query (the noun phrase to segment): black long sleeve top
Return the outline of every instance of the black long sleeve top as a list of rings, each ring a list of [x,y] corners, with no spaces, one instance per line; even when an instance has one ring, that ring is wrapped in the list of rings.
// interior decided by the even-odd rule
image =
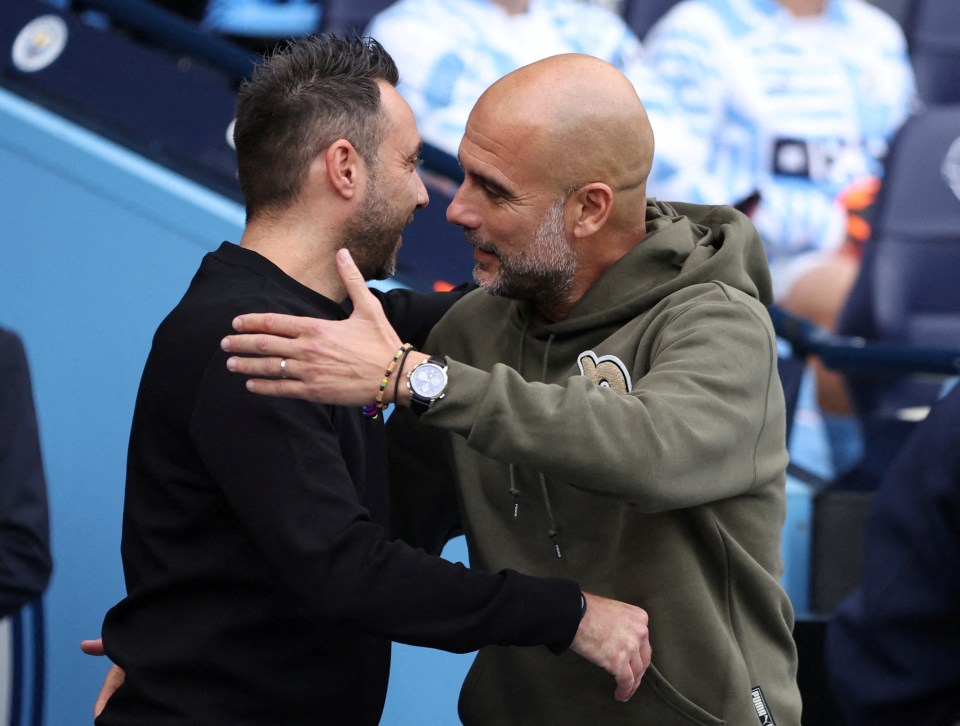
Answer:
[[[228,372],[219,344],[237,313],[272,311],[339,320],[346,314],[342,307],[294,281],[257,253],[227,243],[206,257],[183,299],[158,328],[142,378],[129,443],[122,549],[128,596],[107,613],[102,633],[108,655],[126,670],[126,680],[96,723],[101,724],[376,724],[385,698],[391,640],[465,653],[487,644],[568,646],[579,621],[579,589],[572,581],[534,579],[511,571],[488,575],[431,556],[386,536],[388,491],[383,420],[365,417],[359,407],[338,407],[249,394],[242,377]],[[447,306],[440,297],[398,291],[381,297],[401,337],[416,344]]]

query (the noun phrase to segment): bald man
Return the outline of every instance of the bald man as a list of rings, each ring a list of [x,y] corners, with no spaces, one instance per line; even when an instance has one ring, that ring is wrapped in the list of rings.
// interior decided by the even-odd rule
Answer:
[[[421,351],[408,354],[397,391],[393,452],[394,521],[409,542],[436,552],[448,535],[463,528],[474,567],[574,578],[590,591],[642,606],[649,612],[653,659],[633,700],[625,704],[609,700],[604,674],[575,657],[492,646],[480,650],[461,693],[460,716],[465,724],[779,724],[800,724],[791,606],[781,586],[780,535],[785,513],[785,412],[776,366],[775,336],[766,312],[772,289],[761,242],[748,219],[731,208],[647,201],[645,187],[655,145],[644,109],[630,83],[614,67],[591,57],[564,54],[533,64],[504,77],[483,95],[470,116],[459,154],[466,178],[447,211],[474,249],[478,290],[458,302],[437,326]],[[253,376],[246,384],[255,393],[355,405],[372,401],[383,369],[400,343],[347,255],[339,256],[340,271],[356,309],[350,320],[333,322],[273,315],[242,316],[233,325],[242,334],[225,338],[229,370]],[[285,358],[286,380],[268,380],[278,369]]]

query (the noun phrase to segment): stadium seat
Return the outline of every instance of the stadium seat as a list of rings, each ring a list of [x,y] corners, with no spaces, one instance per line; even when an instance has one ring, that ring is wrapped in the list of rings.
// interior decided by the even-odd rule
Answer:
[[[960,2],[956,0],[913,0],[906,27],[908,45],[916,76],[919,95],[927,105],[960,103]]]
[[[627,24],[641,40],[642,40],[650,28],[669,10],[680,0],[625,0],[622,13]]]
[[[902,27],[906,27],[910,13],[914,0],[869,0],[870,4],[874,5],[893,17]]]
[[[960,106],[934,108],[910,118],[895,138],[887,159],[884,181],[877,200],[872,236],[865,246],[861,271],[837,324],[837,334],[911,349],[960,345],[960,141]],[[931,404],[942,394],[943,378],[863,372],[847,372],[848,388],[863,429],[865,448],[863,471],[867,482],[875,481],[899,447],[908,429],[925,415]]]
[[[815,356],[845,376],[863,435],[864,451],[860,464],[850,473],[827,479],[791,464],[791,473],[811,487],[809,589],[802,592],[808,612],[825,616],[858,582],[864,516],[873,489],[911,430],[960,372],[960,190],[960,106],[933,108],[908,120],[895,139],[888,156],[885,177],[874,210],[872,234],[866,245],[860,272],[834,334],[772,305],[769,309],[778,336],[790,345],[792,357],[781,361],[781,374],[789,403],[797,396],[795,363]],[[783,366],[793,362],[794,370]]]
[[[333,32],[339,35],[346,35],[353,31],[362,33],[373,16],[392,4],[393,0],[324,0],[321,22],[321,30],[325,32]]]

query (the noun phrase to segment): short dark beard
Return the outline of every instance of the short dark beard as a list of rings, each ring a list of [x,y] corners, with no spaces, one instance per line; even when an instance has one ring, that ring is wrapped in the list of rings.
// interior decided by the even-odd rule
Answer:
[[[386,226],[389,207],[378,186],[374,167],[367,183],[367,195],[360,207],[346,222],[343,229],[343,244],[349,251],[365,280],[384,280],[392,277],[396,270],[397,241],[403,230],[412,220],[412,214],[401,223]]]

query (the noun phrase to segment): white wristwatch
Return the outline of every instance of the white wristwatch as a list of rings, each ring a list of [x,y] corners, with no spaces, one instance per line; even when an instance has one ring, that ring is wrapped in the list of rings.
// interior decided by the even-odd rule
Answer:
[[[411,395],[410,408],[415,414],[420,415],[433,406],[436,401],[442,398],[445,394],[448,381],[446,361],[441,358],[431,357],[425,361],[414,367],[407,375],[407,383]]]

